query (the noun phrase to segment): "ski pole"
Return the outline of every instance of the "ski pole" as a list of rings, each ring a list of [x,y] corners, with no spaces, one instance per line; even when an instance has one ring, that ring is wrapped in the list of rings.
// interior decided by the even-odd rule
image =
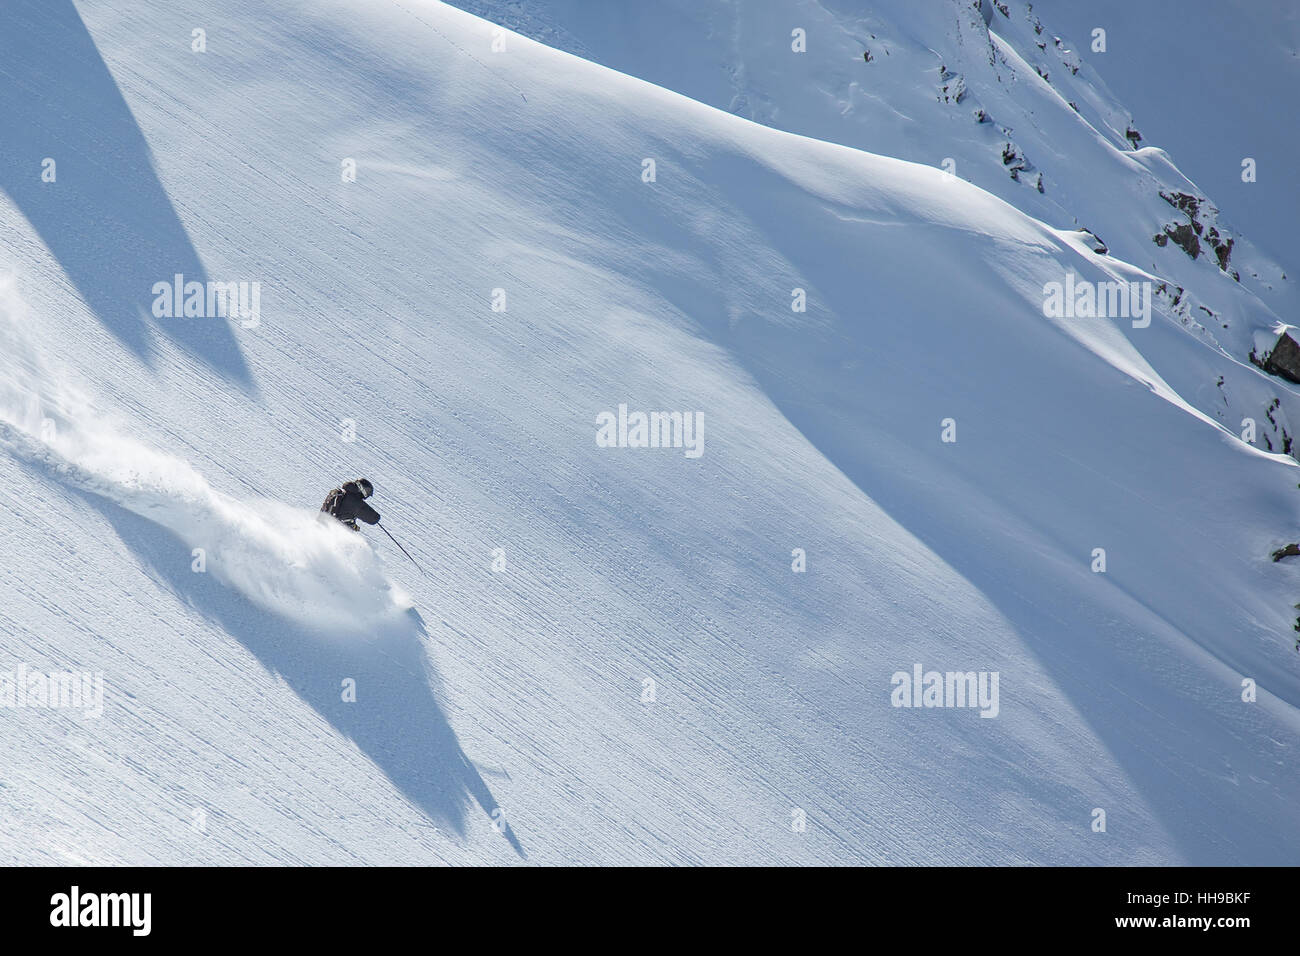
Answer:
[[[417,563],[400,543],[378,522],[376,524],[417,568],[423,574],[427,577],[427,572]]]

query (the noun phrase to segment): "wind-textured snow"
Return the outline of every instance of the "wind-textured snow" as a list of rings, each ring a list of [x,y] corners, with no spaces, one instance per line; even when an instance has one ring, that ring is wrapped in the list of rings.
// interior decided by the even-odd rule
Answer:
[[[969,3],[887,5],[896,53],[920,64],[929,45],[992,113],[1035,109],[1043,127],[1011,137],[1048,180],[1046,190],[976,169],[993,140],[959,154],[933,90],[911,96],[906,71],[877,96],[896,112],[897,136],[874,145],[810,112],[806,130],[714,106],[534,41],[432,0],[106,4],[19,2],[0,45],[6,136],[0,143],[1,326],[12,361],[0,391],[0,465],[13,518],[0,529],[0,672],[19,667],[103,672],[105,716],[0,708],[0,857],[18,863],[1289,863],[1300,850],[1300,662],[1293,629],[1300,571],[1268,554],[1296,537],[1296,462],[1240,438],[1243,414],[1278,434],[1295,390],[1245,361],[1257,331],[1281,320],[1294,294],[1154,244],[1171,183],[1194,189],[1159,150],[1127,152],[1113,99],[1089,69],[1070,76],[1079,113],[1016,62],[1027,38],[970,21]],[[1116,318],[1046,318],[1043,287],[1071,275],[1081,282],[1166,281],[1228,321],[1193,329],[1169,297],[1153,299],[1150,326]],[[180,273],[188,280],[261,283],[257,320],[155,317],[153,286]],[[894,674],[914,669],[998,674],[997,709],[893,707]],[[698,414],[704,452],[598,445],[597,417],[620,409]],[[315,517],[327,489],[358,474],[373,479],[383,521],[428,573],[422,574],[374,528],[356,536]],[[684,82],[700,39],[689,17],[655,41],[666,58],[678,38]],[[791,27],[760,4],[772,51],[789,49]],[[1079,207],[1110,252],[1100,256],[1074,228]],[[983,43],[1015,86],[982,75]],[[812,43],[797,69],[836,70]],[[557,18],[537,31],[568,43],[576,28]],[[1233,256],[1267,262],[1243,237]],[[598,31],[580,41],[601,58]]]

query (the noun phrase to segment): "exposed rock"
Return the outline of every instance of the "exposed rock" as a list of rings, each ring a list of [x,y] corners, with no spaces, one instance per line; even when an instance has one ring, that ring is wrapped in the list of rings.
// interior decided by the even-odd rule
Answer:
[[[1230,327],[1214,311],[1196,303],[1193,296],[1189,294],[1181,287],[1175,286],[1171,288],[1167,282],[1158,282],[1153,289],[1153,308],[1157,302],[1164,303],[1164,311],[1192,334],[1217,347],[1218,343],[1208,328],[1199,321],[1202,316],[1207,317],[1224,328]]]
[[[1272,552],[1273,562],[1277,562],[1285,557],[1300,556],[1300,546],[1294,543]],[[1300,630],[1299,625],[1296,630]]]
[[[1276,434],[1280,429],[1282,440],[1282,454],[1291,455],[1293,446],[1293,437],[1289,434],[1284,426],[1280,425],[1274,416],[1274,412],[1280,409],[1281,402],[1279,398],[1275,398],[1264,414]]]
[[[961,103],[967,93],[964,78],[961,74],[952,74],[941,64],[940,69],[940,79],[941,83],[940,96],[943,102]]]
[[[1156,239],[1157,244],[1162,246],[1166,243],[1159,241],[1166,236],[1186,252],[1189,257],[1196,259],[1200,254],[1200,243],[1193,226],[1189,223],[1183,223],[1175,226],[1171,224],[1164,227],[1164,234]]]
[[[1293,339],[1288,331],[1282,331],[1272,349],[1261,358],[1253,348],[1249,356],[1251,362],[1270,374],[1278,376],[1294,383],[1300,384],[1300,344]]]
[[[1210,227],[1206,237],[1214,249],[1221,271],[1226,271],[1234,241],[1231,237],[1222,242],[1216,228]]]
[[[1019,180],[1019,172],[1030,170],[1030,164],[1015,143],[1007,142],[1003,147],[1001,154],[1003,165],[1009,168],[1011,176],[1014,180]]]
[[[1173,206],[1188,215],[1191,220],[1196,221],[1200,208],[1201,198],[1186,193],[1175,191],[1167,194],[1162,189],[1159,193],[1160,197]]]
[[[1165,201],[1188,217],[1187,223],[1165,225],[1163,236],[1171,238],[1193,259],[1198,258],[1201,252],[1200,236],[1204,235],[1206,243],[1213,249],[1221,271],[1227,272],[1234,241],[1231,237],[1223,237],[1215,225],[1210,225],[1207,229],[1201,218],[1213,220],[1218,211],[1214,207],[1205,205],[1203,199],[1186,193],[1175,191],[1167,193],[1163,190],[1158,193]],[[1157,236],[1154,241],[1162,247],[1168,241],[1161,236]]]
[[[1091,239],[1090,245],[1094,253],[1103,255],[1108,254],[1108,248],[1102,239],[1089,229],[1081,227],[1076,231]]]

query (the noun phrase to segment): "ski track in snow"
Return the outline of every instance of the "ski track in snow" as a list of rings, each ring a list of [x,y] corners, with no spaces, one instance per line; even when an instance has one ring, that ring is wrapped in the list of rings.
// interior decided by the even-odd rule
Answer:
[[[16,458],[86,492],[99,495],[167,529],[188,547],[203,552],[193,555],[195,573],[209,572],[260,606],[296,622],[329,631],[360,632],[396,619],[412,606],[409,596],[389,580],[379,558],[362,537],[315,513],[267,499],[251,497],[237,498],[217,491],[186,461],[150,448],[126,436],[94,401],[62,384],[55,391],[50,383],[67,381],[44,368],[32,344],[23,340],[20,329],[30,326],[30,318],[17,296],[13,277],[0,277],[0,343],[15,360],[0,378],[0,443]]]

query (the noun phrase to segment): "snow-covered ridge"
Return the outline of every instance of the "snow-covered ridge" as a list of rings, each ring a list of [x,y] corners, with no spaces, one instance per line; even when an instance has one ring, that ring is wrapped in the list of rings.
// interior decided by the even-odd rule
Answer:
[[[1073,38],[1054,32],[1051,17],[1026,0],[831,2],[665,2],[634,10],[563,0],[524,5],[507,0],[458,0],[457,7],[769,126],[944,169],[976,184],[1049,226],[1087,229],[1101,238],[1109,255],[1143,270],[1164,290],[1157,311],[1221,353],[1217,365],[1248,363],[1256,336],[1300,316],[1300,295],[1285,268],[1230,226],[1209,197],[1183,174],[1162,148],[1144,140],[1130,112],[1111,93],[1102,76],[1109,59],[1105,31]],[[1277,418],[1285,428],[1300,412],[1293,389],[1285,382],[1265,379],[1245,392],[1195,388],[1187,400],[1236,429],[1243,419]],[[1165,356],[1139,344],[1150,363],[1166,375]]]

